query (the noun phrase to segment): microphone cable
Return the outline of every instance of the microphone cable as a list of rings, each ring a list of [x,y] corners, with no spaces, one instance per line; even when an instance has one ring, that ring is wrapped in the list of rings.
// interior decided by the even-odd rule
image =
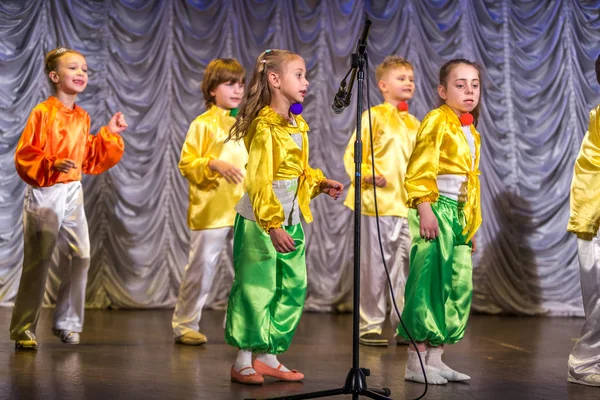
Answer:
[[[377,201],[376,186],[373,181],[373,189],[375,209],[378,240],[383,266],[385,270],[389,289],[392,299],[392,303],[397,316],[412,345],[415,348],[425,380],[425,387],[423,393],[414,400],[422,399],[426,394],[428,389],[428,385],[426,373],[423,361],[416,345],[416,344],[403,321],[397,306],[392,284],[388,268],[385,259],[382,242]],[[368,75],[367,78],[367,110],[369,118],[369,131],[371,150],[371,164],[374,180],[375,168],[375,162],[372,127],[371,116],[370,87]],[[366,67],[367,72],[369,72],[369,64],[368,57],[365,57]],[[361,131],[356,133],[362,135]]]

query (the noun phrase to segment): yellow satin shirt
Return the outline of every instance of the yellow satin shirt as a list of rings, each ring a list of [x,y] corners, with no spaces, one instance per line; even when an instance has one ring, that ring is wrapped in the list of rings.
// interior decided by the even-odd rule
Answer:
[[[233,226],[235,215],[234,207],[244,193],[243,184],[230,184],[219,174],[208,167],[208,162],[213,159],[226,161],[243,170],[247,160],[247,151],[241,143],[232,141],[224,143],[236,118],[230,116],[230,110],[225,110],[213,105],[210,109],[195,119],[190,126],[181,153],[179,164],[179,169],[182,174],[189,182],[189,194],[188,225],[190,229],[195,230],[212,229]]]
[[[596,235],[599,226],[600,216],[600,121],[597,114],[600,113],[600,105],[599,105],[590,112],[590,116],[588,130],[583,140],[574,168],[574,173],[571,186],[570,205],[570,217],[567,230],[574,233],[590,236]]]
[[[312,168],[308,165],[309,153],[309,146],[307,133],[309,129],[308,125],[301,115],[295,116],[296,126],[277,114],[270,106],[266,106],[259,111],[258,115],[252,122],[244,139],[248,154],[247,174],[245,182],[256,221],[266,233],[272,228],[281,228],[285,220],[283,207],[275,195],[272,185],[273,181],[299,178],[297,200],[299,208],[306,222],[312,222],[312,215],[309,205],[311,199],[321,193],[320,184],[325,178],[321,170]],[[302,137],[302,150],[293,140],[290,135],[300,133]]]
[[[387,183],[385,187],[377,187],[377,203],[379,215],[384,216],[396,216],[406,218],[408,209],[406,206],[407,196],[404,184],[406,168],[416,142],[416,137],[420,122],[417,118],[405,111],[400,111],[391,104],[386,102],[371,108],[373,139],[373,148],[375,159],[375,174],[372,170],[371,145],[369,134],[369,116],[368,112],[363,113],[361,126],[363,147],[361,170],[363,178],[367,175],[381,175],[386,178]],[[355,130],[348,144],[344,157],[344,164],[347,172],[351,179],[351,184],[344,204],[351,209],[354,210],[354,177],[355,169],[354,158]],[[362,201],[361,214],[369,216],[376,216],[372,184],[362,183]]]
[[[119,162],[124,152],[124,143],[121,136],[112,132],[104,125],[96,135],[90,134],[90,118],[88,113],[76,104],[73,109],[67,108],[57,97],[51,96],[46,100],[37,105],[32,111],[17,146],[14,158],[17,172],[23,181],[34,187],[48,187],[56,184],[82,180],[82,174],[101,174]],[[69,159],[75,162],[76,167],[65,173],[53,170],[53,163],[58,159]]]
[[[463,232],[467,237],[467,242],[474,236],[482,221],[481,216],[479,170],[481,141],[480,136],[473,125],[469,126],[475,142],[475,160],[472,159],[471,151],[459,118],[453,110],[445,104],[429,112],[422,122],[417,135],[417,142],[408,164],[405,182],[408,198],[407,205],[412,208],[416,208],[417,204],[425,202],[435,203],[440,195],[437,186],[437,176],[444,174],[463,175],[467,177],[467,191],[464,211],[466,222]]]

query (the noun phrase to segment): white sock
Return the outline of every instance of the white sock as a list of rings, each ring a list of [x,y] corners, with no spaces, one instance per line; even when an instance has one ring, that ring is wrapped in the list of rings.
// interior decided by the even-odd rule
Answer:
[[[408,350],[408,358],[405,373],[405,380],[413,381],[421,383],[425,383],[425,380],[417,352],[409,348]],[[448,381],[437,373],[433,369],[428,367],[426,363],[426,359],[427,351],[423,352],[419,352],[422,361],[425,368],[428,383],[436,385],[442,384],[446,384]]]
[[[456,371],[447,366],[441,359],[442,355],[444,351],[440,346],[439,348],[432,348],[428,349],[427,360],[427,365],[431,368],[435,370],[439,375],[443,377],[449,381],[456,381],[454,382],[465,381],[471,379],[470,376]]]
[[[280,363],[277,358],[276,355],[272,354],[261,354],[257,356],[257,360],[260,361],[270,367],[273,368],[277,369],[279,367]],[[289,368],[288,370],[283,364],[279,370],[283,372],[289,372]]]
[[[239,350],[235,361],[234,366],[235,371],[236,371],[242,375],[249,375],[257,372],[252,368],[252,351]],[[240,370],[245,369],[242,371]]]

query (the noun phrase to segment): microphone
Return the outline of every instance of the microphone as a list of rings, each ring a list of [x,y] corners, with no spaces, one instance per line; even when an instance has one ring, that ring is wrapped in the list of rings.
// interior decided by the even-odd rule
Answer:
[[[345,108],[346,107],[345,103],[346,91],[346,81],[345,79],[341,81],[338,91],[334,97],[333,103],[332,106],[333,112],[336,114],[341,114]]]
[[[333,102],[332,107],[334,114],[340,114],[350,103],[351,93],[356,77],[357,71],[361,66],[359,65],[361,57],[365,55],[367,44],[367,40],[372,22],[370,20],[366,19],[364,23],[363,31],[357,44],[356,53],[352,53],[352,66],[351,68],[341,82],[338,91],[335,96]],[[352,73],[350,80],[350,89],[348,92],[346,78]]]

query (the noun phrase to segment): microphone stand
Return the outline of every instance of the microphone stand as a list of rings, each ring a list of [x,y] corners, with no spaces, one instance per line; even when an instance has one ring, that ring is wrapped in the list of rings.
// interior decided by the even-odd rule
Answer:
[[[370,370],[359,366],[360,279],[360,261],[361,213],[362,148],[361,130],[363,107],[364,66],[367,58],[366,49],[366,42],[371,24],[371,20],[366,20],[363,33],[357,47],[356,53],[352,53],[352,73],[348,89],[343,99],[336,98],[333,108],[336,113],[341,113],[344,107],[350,106],[353,85],[358,75],[356,122],[356,140],[354,146],[355,175],[354,179],[355,185],[354,212],[354,274],[353,297],[353,318],[352,367],[348,373],[343,387],[339,388],[288,396],[270,398],[270,400],[295,400],[328,397],[337,395],[352,394],[352,399],[356,400],[361,396],[379,400],[390,400],[390,388],[373,389],[367,388],[366,377],[370,375]],[[345,87],[345,77],[343,83],[340,87]]]

